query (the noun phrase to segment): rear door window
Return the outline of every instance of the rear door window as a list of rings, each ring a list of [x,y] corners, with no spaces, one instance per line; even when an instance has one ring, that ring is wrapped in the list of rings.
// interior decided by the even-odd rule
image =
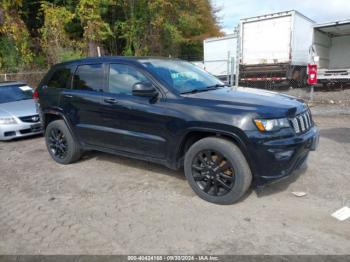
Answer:
[[[90,64],[86,65],[82,65],[78,66],[74,75],[73,82],[73,89],[79,90],[96,91],[103,91],[104,79],[104,73],[103,64]]]
[[[51,88],[69,88],[71,87],[71,83],[72,77],[71,69],[67,67],[62,67],[64,68],[60,68],[55,71],[48,82],[47,86]]]

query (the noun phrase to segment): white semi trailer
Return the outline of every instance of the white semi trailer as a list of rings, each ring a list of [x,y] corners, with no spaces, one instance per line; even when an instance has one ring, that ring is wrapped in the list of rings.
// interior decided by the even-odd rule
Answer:
[[[239,73],[240,77],[240,84],[250,86],[261,83],[263,85],[287,85],[300,86],[305,84],[307,80],[307,65],[309,61],[309,50],[312,42],[313,26],[315,22],[296,11],[288,11],[241,19],[240,22],[240,55],[239,59],[240,63]]]
[[[317,73],[318,83],[327,86],[339,85],[340,86],[350,84],[350,19],[345,21],[341,21],[329,23],[318,24],[314,25],[313,44],[310,50],[312,55],[313,63],[318,64],[318,69]]]
[[[217,37],[205,39],[203,42],[204,60],[204,69],[208,72],[214,75],[223,80],[229,79],[227,76],[231,77],[236,74],[236,64],[237,48],[237,44],[238,38],[237,33],[233,33],[235,34],[230,34],[223,37]]]

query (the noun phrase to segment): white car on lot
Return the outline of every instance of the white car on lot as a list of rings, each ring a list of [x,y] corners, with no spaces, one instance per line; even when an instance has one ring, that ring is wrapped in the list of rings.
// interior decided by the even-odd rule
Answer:
[[[42,131],[39,114],[37,112],[36,106],[32,98],[33,92],[32,88],[21,82],[2,82],[0,85],[0,140],[10,140],[15,138],[28,136],[42,133]]]

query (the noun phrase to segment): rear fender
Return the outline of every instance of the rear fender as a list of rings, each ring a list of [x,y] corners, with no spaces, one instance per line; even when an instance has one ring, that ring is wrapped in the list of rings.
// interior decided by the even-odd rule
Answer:
[[[58,109],[46,109],[45,111],[44,109],[42,113],[43,117],[43,121],[42,121],[44,129],[45,129],[46,125],[47,126],[45,122],[46,121],[45,116],[50,114],[53,115],[57,116],[64,121],[67,127],[72,135],[74,139],[75,140],[79,142],[80,145],[81,143],[81,142],[78,138],[77,134],[75,133],[74,128],[73,128],[71,123],[67,117]]]

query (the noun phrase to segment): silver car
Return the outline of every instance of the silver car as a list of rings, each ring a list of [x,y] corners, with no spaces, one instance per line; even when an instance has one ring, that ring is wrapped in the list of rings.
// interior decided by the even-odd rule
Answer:
[[[0,85],[0,140],[10,140],[15,138],[28,136],[42,133],[42,129],[39,115],[37,111],[35,103],[32,98],[33,92],[32,88],[21,82],[1,82]]]

